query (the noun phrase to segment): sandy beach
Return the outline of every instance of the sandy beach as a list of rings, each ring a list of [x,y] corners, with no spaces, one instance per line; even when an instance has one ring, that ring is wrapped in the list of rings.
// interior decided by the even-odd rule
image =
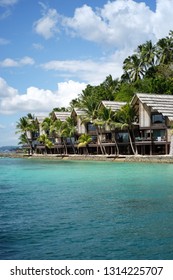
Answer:
[[[137,156],[131,155],[118,155],[120,156],[112,155],[80,155],[50,154],[43,154],[45,155],[37,154],[30,155],[19,153],[2,153],[1,152],[0,157],[18,158],[39,159],[61,160],[76,160],[101,161],[122,162],[137,162],[166,163],[173,163],[173,157],[168,155],[155,155],[151,156],[147,155],[148,156],[136,155]]]

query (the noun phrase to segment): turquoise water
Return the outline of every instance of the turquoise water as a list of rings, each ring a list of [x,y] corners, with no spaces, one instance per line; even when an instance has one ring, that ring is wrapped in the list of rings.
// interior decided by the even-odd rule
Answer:
[[[52,161],[43,161],[27,159],[6,159],[0,158],[0,259],[58,259],[142,259],[173,259],[173,165],[169,164],[120,163],[102,162]]]

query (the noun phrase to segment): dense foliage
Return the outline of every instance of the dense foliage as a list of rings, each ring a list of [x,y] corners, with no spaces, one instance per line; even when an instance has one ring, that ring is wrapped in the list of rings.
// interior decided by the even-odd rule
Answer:
[[[118,79],[113,80],[111,75],[107,77],[104,82],[97,86],[88,85],[84,91],[80,94],[78,98],[71,101],[71,107],[82,107],[92,99],[92,103],[99,104],[103,100],[130,101],[135,92],[144,93],[167,94],[173,94],[173,31],[170,31],[168,36],[159,40],[155,45],[151,41],[147,41],[147,42],[137,47],[136,51],[130,56],[125,59],[123,63],[123,75]]]

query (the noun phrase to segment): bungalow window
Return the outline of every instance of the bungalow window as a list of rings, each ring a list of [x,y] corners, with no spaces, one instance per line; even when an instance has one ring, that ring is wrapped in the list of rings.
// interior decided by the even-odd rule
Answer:
[[[95,136],[91,136],[93,144],[94,143],[98,142],[97,141],[97,137]]]
[[[164,124],[165,122],[165,117],[161,114],[152,114],[151,118],[152,124]]]
[[[87,126],[87,131],[96,131],[96,127],[91,123],[88,123]]]
[[[117,132],[116,138],[119,143],[127,143],[129,140],[129,136],[127,132],[119,132],[118,134]]]
[[[165,140],[165,130],[153,130],[153,139],[156,140]]]

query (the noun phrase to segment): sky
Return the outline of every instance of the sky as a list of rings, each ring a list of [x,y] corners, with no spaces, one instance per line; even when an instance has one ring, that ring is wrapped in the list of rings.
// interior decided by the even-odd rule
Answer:
[[[170,30],[173,30],[173,19],[172,15],[173,5],[173,0],[49,0],[0,0],[0,146],[17,144],[19,135],[15,135],[16,123],[20,118],[30,112],[36,116],[49,114],[54,107],[67,106],[72,99],[77,97],[88,84],[97,85],[104,81],[108,74],[115,78],[121,77],[123,60],[134,52],[138,45],[150,40],[154,43],[159,39],[167,36]]]

